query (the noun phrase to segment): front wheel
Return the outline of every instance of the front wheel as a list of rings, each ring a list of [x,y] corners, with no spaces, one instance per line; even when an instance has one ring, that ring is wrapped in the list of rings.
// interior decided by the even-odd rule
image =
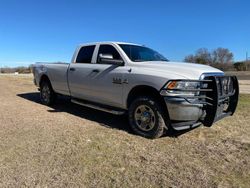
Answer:
[[[148,97],[140,97],[136,99],[135,99],[129,107],[129,121],[130,125],[134,132],[144,137],[151,138],[158,138],[162,136],[166,127],[165,123],[164,118],[163,119],[164,114],[161,107],[157,102],[155,99]]]
[[[56,94],[53,90],[52,86],[51,85],[48,81],[43,81],[45,82],[42,82],[40,90],[40,98],[42,103],[48,106],[52,105],[53,104],[54,104],[56,98]]]

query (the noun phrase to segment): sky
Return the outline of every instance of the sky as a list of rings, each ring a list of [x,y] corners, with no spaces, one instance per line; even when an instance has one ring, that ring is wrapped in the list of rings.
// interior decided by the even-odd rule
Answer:
[[[0,0],[0,67],[26,66],[36,62],[53,62],[58,61],[69,62],[77,45],[89,42],[102,41],[122,41],[143,44],[158,51],[170,60],[177,61],[182,61],[186,55],[192,54],[199,48],[207,48],[210,50],[220,47],[227,48],[234,53],[234,60],[238,61],[246,59],[246,52],[250,52],[250,0],[98,0],[30,0]]]

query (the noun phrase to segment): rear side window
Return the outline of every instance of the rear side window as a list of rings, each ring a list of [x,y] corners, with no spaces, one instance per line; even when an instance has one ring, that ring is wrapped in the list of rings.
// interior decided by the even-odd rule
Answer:
[[[100,45],[98,55],[99,58],[99,54],[109,54],[113,56],[113,59],[120,60],[121,58],[121,57],[117,50],[111,45]],[[98,57],[98,61],[99,63],[99,59]]]
[[[95,45],[91,46],[87,46],[83,47],[79,50],[78,55],[76,61],[76,63],[91,63],[91,61],[95,47]]]

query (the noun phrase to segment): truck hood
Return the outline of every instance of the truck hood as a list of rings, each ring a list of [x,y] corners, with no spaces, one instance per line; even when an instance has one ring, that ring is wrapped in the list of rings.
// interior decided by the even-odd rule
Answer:
[[[199,79],[200,77],[203,73],[207,73],[224,74],[223,72],[218,69],[212,67],[207,65],[203,65],[199,64],[182,62],[176,62],[156,61],[150,61],[148,62],[139,62],[133,63],[133,66],[139,66],[141,69],[143,66],[143,69],[149,69],[155,72],[161,74],[172,75],[174,74],[179,76],[177,77],[182,77],[188,79]]]

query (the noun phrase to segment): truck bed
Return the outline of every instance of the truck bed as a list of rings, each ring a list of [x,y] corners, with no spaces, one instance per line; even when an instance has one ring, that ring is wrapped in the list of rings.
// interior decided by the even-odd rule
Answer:
[[[45,71],[48,76],[49,76],[50,80],[50,81],[55,92],[66,95],[70,95],[69,89],[68,86],[68,82],[67,78],[69,63],[56,62],[54,63],[43,63],[39,62],[34,65],[33,69],[35,77],[36,80],[39,81],[41,76]],[[38,81],[37,84],[39,84]]]

